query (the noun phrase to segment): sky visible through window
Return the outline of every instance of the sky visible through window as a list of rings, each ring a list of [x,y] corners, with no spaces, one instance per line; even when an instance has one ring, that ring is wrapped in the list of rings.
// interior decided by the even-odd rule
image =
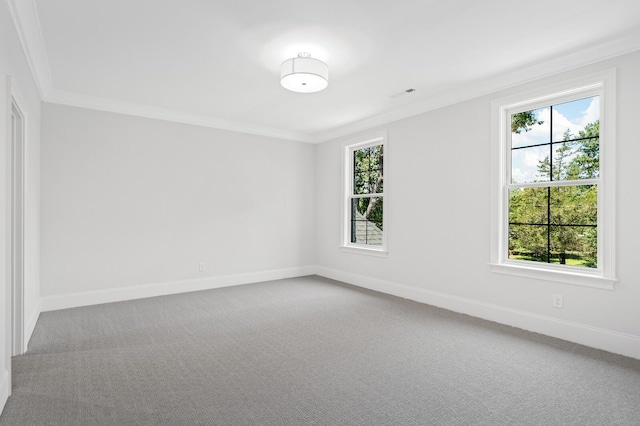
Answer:
[[[570,134],[572,139],[579,137],[579,132],[585,129],[585,125],[599,121],[599,97],[596,96],[553,106],[553,120],[551,120],[551,107],[546,107],[535,110],[536,120],[542,124],[534,124],[529,131],[518,133],[512,133],[512,148],[525,147],[533,145],[549,143],[549,135],[553,134],[553,142],[562,141],[566,134]],[[547,181],[548,177],[541,177],[538,172],[539,162],[549,156],[549,145],[518,149],[512,151],[512,183],[519,183],[541,181]]]

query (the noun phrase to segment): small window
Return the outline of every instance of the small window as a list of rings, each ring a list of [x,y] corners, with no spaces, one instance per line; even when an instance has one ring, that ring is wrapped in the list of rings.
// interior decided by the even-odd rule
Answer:
[[[494,152],[494,171],[497,175],[494,191],[495,210],[493,231],[492,262],[494,272],[499,272],[564,282],[610,288],[615,280],[613,273],[614,203],[613,199],[614,123],[614,79],[611,73],[605,73],[598,82],[570,87],[562,87],[555,92],[494,102],[494,134],[497,140]]]
[[[385,136],[378,136],[354,144],[350,144],[345,147],[346,164],[345,171],[346,181],[344,241],[344,247],[384,252],[386,247],[384,209],[384,193]]]

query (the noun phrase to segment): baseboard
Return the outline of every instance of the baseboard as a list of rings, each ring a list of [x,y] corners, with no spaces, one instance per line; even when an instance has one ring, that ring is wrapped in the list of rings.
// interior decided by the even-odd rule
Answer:
[[[259,272],[153,284],[41,297],[41,312],[84,306],[128,300],[218,288],[315,274],[361,287],[439,307],[453,311],[531,331],[619,354],[640,359],[640,336],[631,335],[497,305],[382,280],[361,275],[318,266],[299,267]],[[38,310],[33,313],[28,324],[27,342],[31,335],[39,314]]]
[[[3,370],[0,379],[0,414],[2,412],[10,394],[10,388],[11,384],[9,378],[9,370]]]
[[[23,352],[27,352],[29,342],[32,336],[38,320],[40,314],[42,310],[42,299],[38,299],[38,300],[34,309],[25,325],[24,336],[24,345]]]
[[[640,360],[640,336],[626,334],[528,312],[451,295],[427,290],[319,266],[315,268],[317,275],[365,288],[435,306],[449,310],[531,331],[599,349],[635,358]]]
[[[150,284],[67,294],[47,296],[41,298],[42,312],[99,304],[159,296],[196,291],[268,281],[311,275],[315,274],[315,267],[307,266],[250,273],[221,276]]]

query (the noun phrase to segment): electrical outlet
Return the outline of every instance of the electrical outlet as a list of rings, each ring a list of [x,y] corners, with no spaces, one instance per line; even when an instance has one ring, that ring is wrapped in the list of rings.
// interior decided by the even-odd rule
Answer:
[[[552,301],[552,305],[556,308],[563,308],[563,295],[559,294],[554,294],[553,297]]]
[[[199,270],[200,272],[204,272],[206,269],[206,263],[203,261],[202,260],[199,264]]]

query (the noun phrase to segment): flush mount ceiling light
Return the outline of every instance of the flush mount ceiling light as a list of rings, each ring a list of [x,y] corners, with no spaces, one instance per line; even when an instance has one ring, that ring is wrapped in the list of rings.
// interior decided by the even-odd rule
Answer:
[[[281,85],[288,90],[301,93],[311,93],[320,91],[324,89],[328,86],[328,65],[317,59],[311,58],[310,54],[305,52],[300,52],[297,57],[288,59],[281,64]]]

